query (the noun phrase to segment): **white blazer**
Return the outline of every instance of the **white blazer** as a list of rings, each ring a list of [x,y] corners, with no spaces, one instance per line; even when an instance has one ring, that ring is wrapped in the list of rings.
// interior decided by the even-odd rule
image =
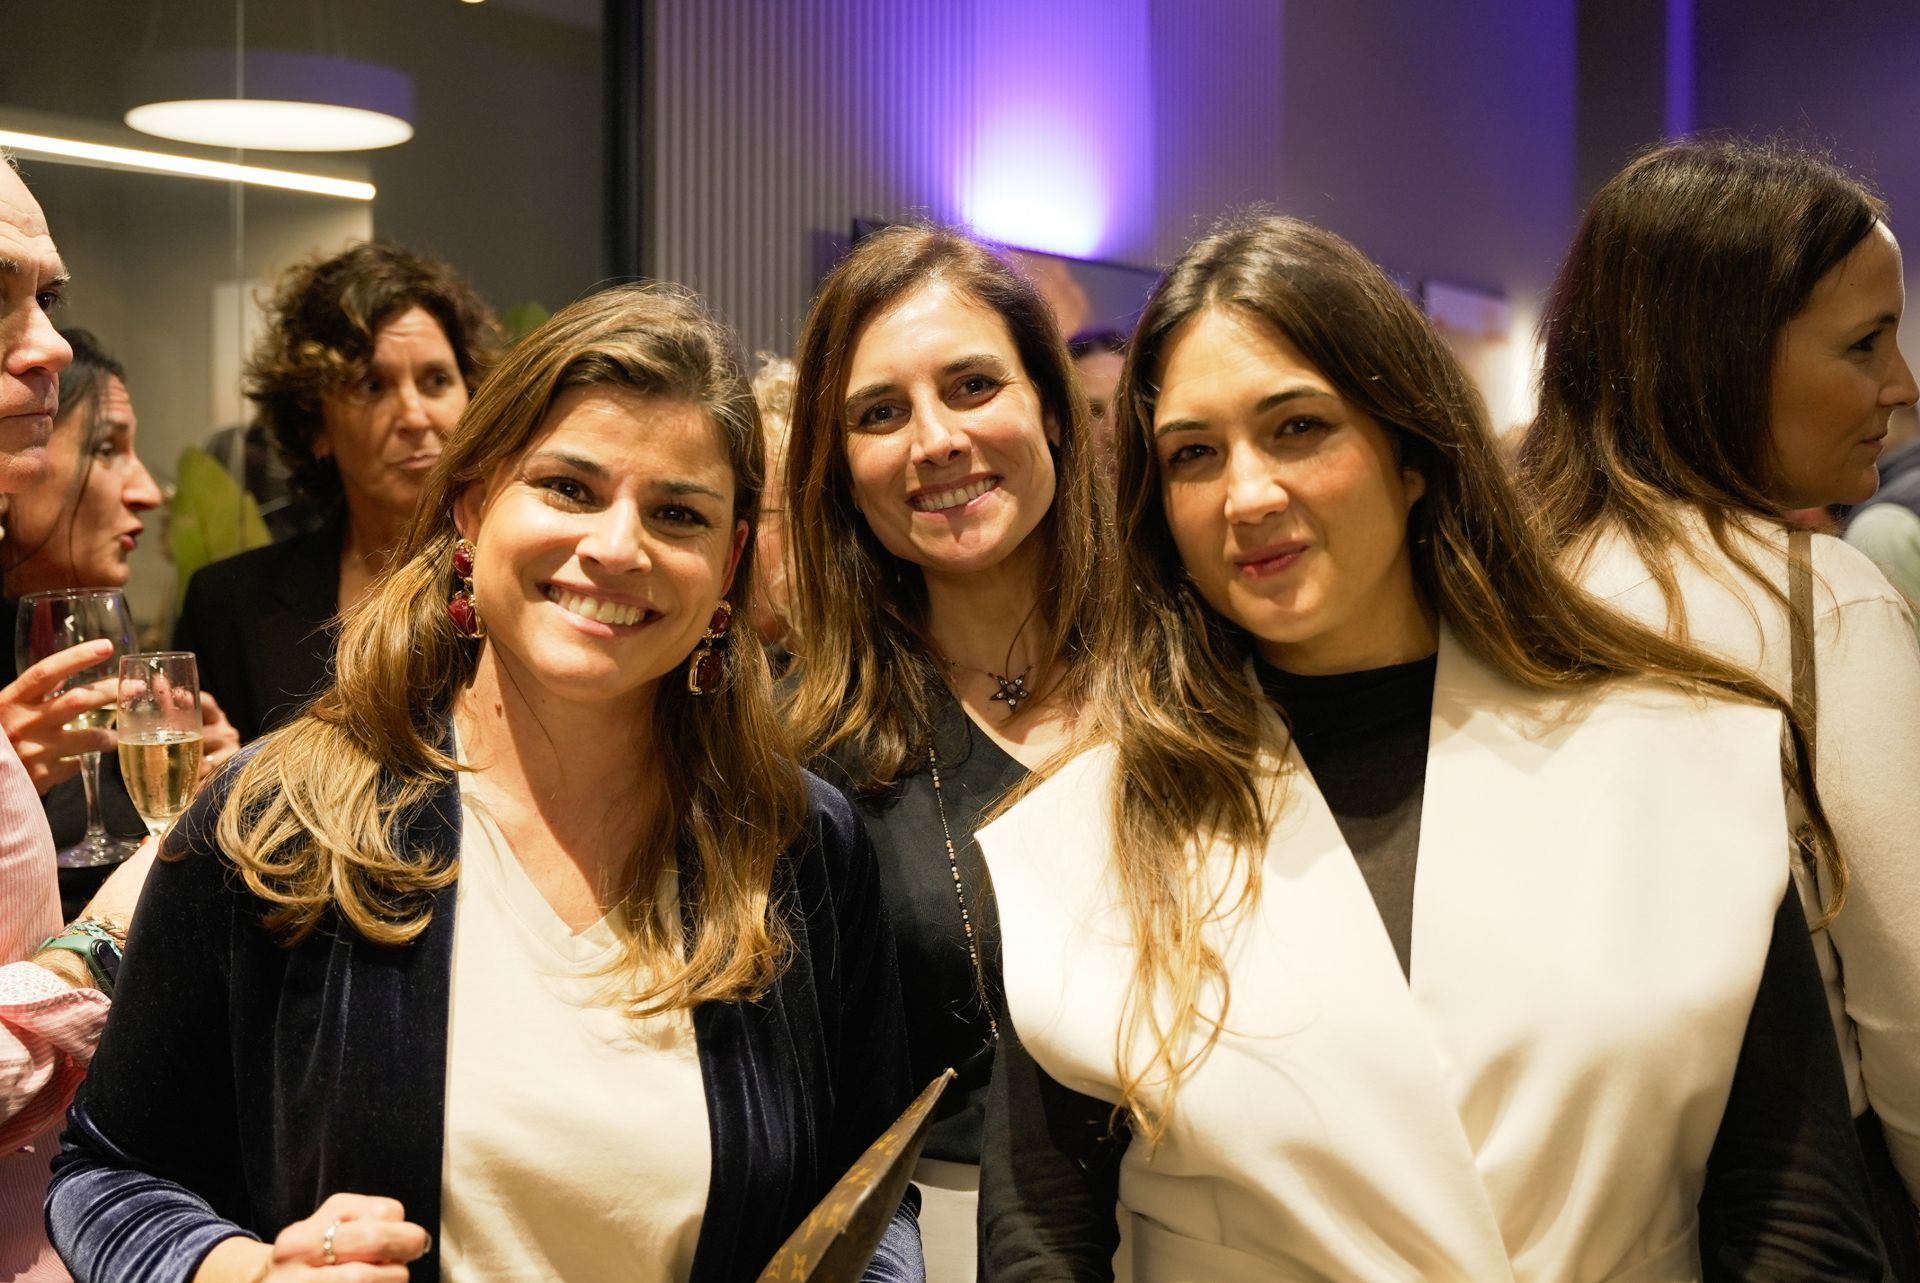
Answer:
[[[1270,1283],[1274,1280],[1496,1283],[1688,1283],[1699,1278],[1695,1209],[1789,873],[1777,713],[1624,682],[1577,700],[1542,697],[1513,686],[1441,636],[1418,856],[1409,983],[1340,829],[1294,748],[1259,763],[1277,818],[1264,854],[1260,899],[1215,932],[1233,984],[1226,1033],[1181,1082],[1170,1129],[1156,1153],[1136,1141],[1123,1159],[1119,1192],[1139,1283]],[[978,835],[998,898],[1008,1007],[1018,1035],[1045,1072],[1074,1091],[1117,1102],[1116,1040],[1134,961],[1132,933],[1111,862],[1112,751],[1099,748],[1076,759]],[[1212,849],[1203,876],[1218,884],[1226,853]]]
[[[1920,1202],[1920,653],[1907,603],[1867,558],[1838,539],[1818,534],[1811,539],[1815,609],[1814,650],[1818,688],[1816,772],[1820,795],[1852,877],[1847,904],[1832,926],[1814,937],[1856,1114],[1874,1105],[1909,1193]],[[1791,692],[1789,619],[1783,604],[1727,561],[1697,517],[1687,520],[1696,557],[1676,560],[1690,640],[1758,674],[1784,695]],[[1575,570],[1586,589],[1656,629],[1670,626],[1665,603],[1645,564],[1625,539],[1609,534],[1598,539],[1578,558]],[[1787,590],[1786,536],[1775,529],[1764,539],[1738,535],[1738,546],[1783,596]],[[1819,897],[1804,876],[1801,889],[1811,918],[1818,916]]]

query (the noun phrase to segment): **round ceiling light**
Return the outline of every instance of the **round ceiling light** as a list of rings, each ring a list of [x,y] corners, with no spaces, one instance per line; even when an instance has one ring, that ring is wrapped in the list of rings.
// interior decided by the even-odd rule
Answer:
[[[131,73],[137,104],[124,115],[128,127],[162,138],[223,148],[316,152],[371,150],[398,145],[412,138],[413,88],[410,78],[388,67],[338,57],[250,50],[237,60],[231,52],[175,51],[143,57]]]

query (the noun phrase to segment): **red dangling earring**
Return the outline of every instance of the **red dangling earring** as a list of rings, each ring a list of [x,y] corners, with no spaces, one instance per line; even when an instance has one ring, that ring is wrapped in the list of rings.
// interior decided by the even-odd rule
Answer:
[[[451,558],[453,571],[458,584],[447,605],[447,612],[457,632],[464,637],[476,639],[485,637],[485,628],[472,596],[475,546],[469,541],[461,537],[456,543]]]
[[[705,633],[691,656],[687,672],[687,690],[698,697],[718,690],[725,676],[725,654],[718,647],[725,639],[730,629],[733,611],[730,603],[721,601],[711,617]]]

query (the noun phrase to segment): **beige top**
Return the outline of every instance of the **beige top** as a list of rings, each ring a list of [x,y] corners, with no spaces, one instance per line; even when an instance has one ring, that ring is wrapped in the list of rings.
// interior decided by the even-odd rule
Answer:
[[[461,861],[452,962],[442,1207],[442,1278],[448,1283],[516,1283],[534,1279],[584,1283],[678,1283],[689,1277],[712,1170],[708,1114],[691,1021],[685,1014],[635,1023],[606,999],[606,980],[595,973],[619,948],[613,928],[604,920],[574,936],[525,873],[463,775]]]
[[[1872,1104],[1883,1122],[1890,1150],[1911,1194],[1920,1198],[1920,864],[1914,859],[1920,812],[1920,653],[1908,604],[1868,559],[1836,538],[1817,534],[1812,537],[1817,688],[1816,774],[1820,795],[1852,877],[1846,908],[1815,940],[1856,1113]],[[1775,589],[1772,594],[1725,558],[1699,518],[1689,518],[1693,555],[1674,559],[1685,611],[1684,633],[1704,648],[1756,672],[1784,696],[1791,692],[1785,532],[1735,536],[1736,546]],[[1659,628],[1674,627],[1650,571],[1624,538],[1605,533],[1579,556],[1574,565],[1584,586],[1625,613]],[[1797,863],[1795,872],[1811,915],[1818,913],[1819,896]]]

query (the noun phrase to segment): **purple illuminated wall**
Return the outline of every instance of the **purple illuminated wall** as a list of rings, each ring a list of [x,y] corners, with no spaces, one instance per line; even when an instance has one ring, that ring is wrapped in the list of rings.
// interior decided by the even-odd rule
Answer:
[[[979,0],[972,9],[971,73],[974,114],[933,145],[952,159],[952,197],[962,219],[990,238],[1076,257],[1123,257],[1135,252],[1150,230],[1154,194],[1147,0],[1092,0],[1036,6],[1031,0]]]
[[[1902,346],[1912,364],[1920,368],[1920,325],[1915,324],[1913,300],[1920,295],[1920,96],[1920,74],[1913,55],[1920,51],[1920,8],[1906,0],[1854,0],[1842,6],[1802,5],[1789,0],[1694,0],[1695,124],[1764,136],[1775,132],[1830,149],[1839,159],[1875,182],[1889,203],[1891,225],[1904,244],[1909,316],[1902,328]]]
[[[1151,255],[1156,209],[1148,0],[984,0],[969,4],[844,0],[772,5],[761,0],[667,0],[657,6],[655,29],[656,190],[653,194],[653,272],[698,287],[739,324],[751,345],[780,347],[789,343],[831,242],[859,215],[890,219],[920,214],[972,225],[993,238],[1078,257],[1137,259]]]
[[[1441,5],[1394,0],[1342,0],[1289,5],[1287,27],[1286,201],[1290,210],[1329,224],[1394,269],[1415,280],[1435,278],[1521,296],[1544,288],[1571,231],[1574,215],[1575,5],[1507,0],[1453,0]]]
[[[1412,279],[1433,277],[1517,293],[1541,287],[1572,224],[1573,0],[1071,0],[656,0],[653,37],[654,187],[650,270],[703,291],[755,347],[790,344],[818,275],[853,218],[933,215],[1030,248],[1151,265],[1164,263],[1220,212],[1258,201],[1324,220]]]

